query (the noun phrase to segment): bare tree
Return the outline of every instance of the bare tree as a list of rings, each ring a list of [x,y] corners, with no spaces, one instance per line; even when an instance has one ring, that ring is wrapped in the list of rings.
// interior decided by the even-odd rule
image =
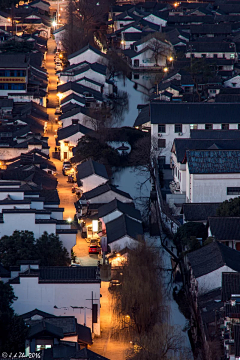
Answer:
[[[158,152],[158,139],[156,138],[151,137],[149,133],[146,136],[138,140],[132,150],[130,161],[131,165],[136,167],[135,168],[141,173],[139,174],[147,174],[148,176],[145,182],[146,182],[152,179],[153,181],[155,178],[154,164],[154,160],[157,156]]]
[[[165,35],[162,33],[157,32],[152,35],[153,34],[151,34],[146,37],[145,36],[145,41],[149,40],[148,43],[148,47],[152,50],[154,59],[155,59],[155,65],[158,66],[161,59],[162,57],[166,61],[168,57],[172,56],[174,51],[171,43],[167,41]]]
[[[178,328],[169,324],[169,310],[164,293],[164,289],[161,280],[162,261],[156,249],[141,242],[137,248],[129,252],[127,263],[121,268],[121,277],[120,275],[121,285],[116,290],[113,295],[114,299],[114,312],[118,320],[114,333],[133,343],[133,347],[130,352],[129,358],[141,360],[166,360],[175,355],[175,359],[178,358],[177,354],[184,350],[182,333]]]

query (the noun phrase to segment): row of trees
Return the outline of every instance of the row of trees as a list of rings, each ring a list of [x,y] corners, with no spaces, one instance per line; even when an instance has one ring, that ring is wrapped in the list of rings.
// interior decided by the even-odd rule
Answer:
[[[45,232],[39,239],[35,240],[33,232],[28,231],[16,231],[10,236],[3,236],[0,241],[0,261],[3,266],[7,268],[16,265],[19,260],[40,260],[41,266],[65,266],[69,265],[71,261],[66,248],[63,245],[58,236]]]
[[[181,331],[178,327],[170,325],[169,312],[164,286],[162,283],[163,273],[163,265],[158,251],[142,242],[137,249],[133,250],[129,253],[128,260],[120,270],[119,279],[122,285],[117,287],[113,294],[113,299],[114,312],[116,316],[116,326],[113,334],[133,343],[133,346],[128,355],[128,359],[141,360],[147,360],[188,359],[188,353],[185,348],[183,338]]]

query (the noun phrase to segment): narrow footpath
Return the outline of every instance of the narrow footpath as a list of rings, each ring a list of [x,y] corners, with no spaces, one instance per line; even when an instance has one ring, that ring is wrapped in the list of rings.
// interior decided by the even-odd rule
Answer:
[[[58,182],[57,190],[58,190],[60,201],[60,207],[64,208],[63,219],[74,218],[75,210],[74,202],[76,201],[76,195],[71,193],[72,184],[67,182],[67,177],[62,174],[62,162],[59,160],[52,157],[52,154],[55,150],[55,137],[58,127],[55,120],[56,120],[55,110],[58,105],[57,88],[57,77],[55,74],[54,51],[56,47],[55,41],[51,37],[48,41],[48,50],[46,60],[46,67],[49,75],[48,98],[48,103],[47,112],[49,116],[49,122],[46,136],[49,136],[50,155],[50,159],[56,167],[56,174]],[[101,337],[95,337],[94,342],[90,349],[95,352],[112,360],[126,360],[126,352],[130,344],[119,340],[113,340],[111,337],[114,321],[112,311],[112,297],[108,290],[109,282],[101,282],[101,307],[100,311],[101,323]],[[78,230],[77,239],[77,243],[73,250],[77,257],[77,259],[82,266],[97,266],[97,258],[88,255],[88,246],[85,240],[81,236],[80,232]]]

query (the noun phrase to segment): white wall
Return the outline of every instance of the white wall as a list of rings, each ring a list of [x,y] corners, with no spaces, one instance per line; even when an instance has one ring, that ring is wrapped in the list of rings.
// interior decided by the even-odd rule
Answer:
[[[86,178],[82,179],[81,180],[83,184],[84,185],[80,188],[85,192],[89,191],[95,188],[100,185],[104,184],[109,180],[95,174],[92,175]]]
[[[0,213],[2,213],[2,210],[5,209],[12,209],[16,208],[21,209],[30,209],[30,204],[6,204],[8,205],[4,204],[6,205],[0,205]]]
[[[148,22],[158,25],[162,25],[160,26],[165,27],[167,23],[167,21],[156,16],[152,14],[149,15],[145,17],[144,16],[144,20],[148,21]]]
[[[0,200],[5,200],[8,195],[14,200],[23,200],[24,198],[24,192],[20,192],[18,191],[14,192],[13,190],[8,191],[7,189],[6,192],[0,192]]]
[[[70,283],[66,284],[62,283],[58,284],[54,283],[45,284],[47,283],[38,284],[38,277],[27,277],[25,278],[20,278],[20,284],[12,284],[15,296],[19,299],[13,303],[13,308],[16,313],[20,315],[26,312],[28,312],[37,308],[40,310],[59,316],[75,316],[79,324],[84,324],[84,316],[86,310],[86,326],[92,328],[92,321],[91,310],[87,309],[72,309],[71,306],[83,307],[87,307],[91,309],[91,300],[86,300],[91,298],[93,290],[93,298],[98,300],[94,300],[94,304],[98,304],[98,323],[94,325],[94,332],[96,335],[100,335],[100,283],[88,283],[78,284]],[[66,309],[55,309],[54,306],[59,308],[63,307]]]
[[[96,53],[90,49],[87,49],[86,51],[78,55],[77,55],[73,58],[69,59],[69,61],[70,65],[74,64],[78,64],[84,61],[86,61],[90,63],[100,62],[101,63],[107,63],[107,61],[105,57]]]
[[[156,65],[156,62],[154,57],[154,53],[151,49],[147,49],[147,50],[140,54],[132,58],[132,65],[134,69],[134,60],[139,60],[139,67],[152,67]],[[162,67],[166,66],[166,56],[159,56],[158,59],[158,66],[162,66]],[[147,46],[146,43],[145,45]],[[140,51],[139,49],[138,51]]]
[[[57,234],[59,235],[59,239],[62,241],[63,245],[67,250],[69,254],[70,258],[71,256],[71,250],[76,244],[76,234]]]
[[[123,213],[118,210],[116,210],[108,214],[103,217],[102,216],[101,222],[102,220],[105,224],[121,216],[122,214]]]
[[[188,181],[186,181],[186,194],[190,202],[196,203],[215,202],[222,202],[231,198],[237,197],[240,195],[227,195],[227,187],[239,187],[240,181],[240,173],[228,174],[189,174],[189,170],[187,165],[186,172],[186,180],[188,177]]]
[[[151,137],[153,142],[157,139],[165,139],[166,141],[166,147],[161,149],[159,149],[159,155],[164,156],[166,156],[166,164],[170,164],[171,151],[174,139],[177,138],[190,138],[190,130],[192,125],[196,125],[196,128],[199,129],[205,130],[205,124],[194,124],[194,120],[193,119],[193,124],[182,124],[182,131],[180,136],[178,132],[176,134],[175,131],[175,124],[166,124],[165,127],[165,133],[162,133],[158,135],[158,124],[151,124]],[[238,124],[236,123],[231,123],[233,124],[229,124],[229,129],[238,129]],[[221,129],[222,125],[221,123],[217,124],[213,124],[213,129]],[[239,122],[240,124],[240,120],[239,118]]]
[[[45,223],[39,224],[35,224],[35,213],[4,213],[3,216],[4,222],[0,224],[0,238],[5,235],[12,235],[12,233],[16,230],[23,231],[27,230],[33,232],[36,239],[40,237],[44,232],[45,231],[49,233],[56,233],[56,224],[51,224]]]
[[[220,268],[210,273],[203,276],[199,277],[196,279],[198,284],[198,293],[201,294],[208,292],[214,289],[220,288],[222,285],[222,273],[225,272],[236,272],[227,266],[225,265]]]
[[[64,159],[64,153],[67,152],[67,159],[69,159],[74,156],[73,155],[72,150],[69,149],[69,147],[75,147],[77,144],[79,139],[83,136],[85,135],[80,132],[77,133],[69,137],[59,141],[60,145],[60,158],[62,162]],[[67,141],[68,141],[68,143],[64,143]]]
[[[238,75],[224,82],[224,86],[226,87],[235,88],[240,88],[240,76]]]
[[[79,124],[80,124],[91,129],[94,129],[93,122],[92,124],[91,118],[85,115],[80,112],[78,114],[71,116],[62,120],[60,120],[62,123],[64,128],[72,124],[72,119],[78,119]]]
[[[119,251],[125,248],[125,247],[132,248],[136,248],[139,244],[139,242],[138,241],[133,239],[126,235],[120,239],[115,241],[114,242],[109,244],[110,248],[111,248],[111,252],[115,251]]]

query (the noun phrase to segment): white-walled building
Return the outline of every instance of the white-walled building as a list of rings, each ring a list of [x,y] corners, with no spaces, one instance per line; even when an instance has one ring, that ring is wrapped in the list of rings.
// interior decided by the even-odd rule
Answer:
[[[132,203],[133,199],[132,198],[129,194],[125,192],[120,190],[113,185],[106,183],[107,184],[101,185],[83,194],[81,198],[81,202],[84,204],[103,204],[108,203],[116,198],[117,199],[125,203]]]
[[[21,187],[21,182],[17,181],[6,181],[0,180],[0,238],[5,235],[10,236],[15,230],[22,231],[32,231],[36,239],[42,236],[45,231],[50,234],[52,233],[58,235],[64,246],[67,250],[69,254],[71,254],[71,250],[76,244],[76,238],[77,230],[71,228],[71,224],[67,221],[63,219],[63,215],[64,209],[58,207],[59,203],[59,199],[55,190],[45,190],[33,192],[31,191],[24,191]]]
[[[215,241],[210,244],[203,247],[195,251],[191,252],[187,255],[187,266],[189,267],[190,275],[190,280],[192,292],[200,295],[221,287],[222,283],[222,273],[227,272],[240,272],[240,252],[230,248],[216,241]]]
[[[107,242],[111,249],[111,252],[121,250],[127,247],[131,249],[137,247],[141,241],[143,236],[143,230],[142,223],[124,214],[106,223]]]
[[[151,128],[151,134],[153,146],[158,149],[158,154],[166,164],[170,164],[171,152],[174,139],[179,138],[190,138],[190,133],[191,129],[208,130],[238,130],[240,127],[239,104],[235,103],[172,103],[154,102],[149,105]]]
[[[231,59],[237,61],[238,57],[235,43],[220,41],[205,42],[201,41],[196,41],[189,44],[188,47],[186,54],[186,58],[216,58]]]
[[[74,64],[78,64],[83,62],[86,61],[90,63],[94,63],[98,62],[102,64],[107,64],[107,59],[106,55],[97,49],[88,44],[88,45],[72,54],[68,56],[68,58],[70,65]]]
[[[22,265],[19,272],[8,282],[13,287],[14,293],[17,298],[13,305],[14,310],[19,316],[36,308],[40,310],[59,316],[75,316],[79,324],[83,324],[92,329],[93,334],[100,335],[100,287],[101,281],[99,277],[97,267],[48,267],[32,268],[32,266]]]
[[[135,208],[133,203],[129,204],[128,203],[124,203],[116,199],[115,199],[110,202],[103,205],[98,209],[98,216],[102,224],[102,231],[106,230],[106,225],[107,223],[116,219],[124,215],[141,223],[142,221],[141,215],[140,211]]]
[[[78,120],[72,120],[72,125],[66,126],[68,127],[59,128],[57,133],[58,135],[58,139],[60,146],[60,159],[61,161],[65,160],[70,159],[73,157],[73,153],[72,149],[78,144],[78,140],[83,136],[87,134],[92,131],[92,130],[80,124],[78,124]]]
[[[109,181],[109,178],[106,169],[106,167],[102,164],[92,160],[89,160],[82,163],[77,166],[77,173],[76,177],[77,177],[78,186],[80,186],[83,192],[87,192],[99,186],[104,184]]]
[[[239,166],[240,154],[240,150],[188,150],[186,153],[187,160],[186,167],[186,202],[200,203],[203,202],[222,202],[231,198],[238,197],[240,194],[240,171]]]

